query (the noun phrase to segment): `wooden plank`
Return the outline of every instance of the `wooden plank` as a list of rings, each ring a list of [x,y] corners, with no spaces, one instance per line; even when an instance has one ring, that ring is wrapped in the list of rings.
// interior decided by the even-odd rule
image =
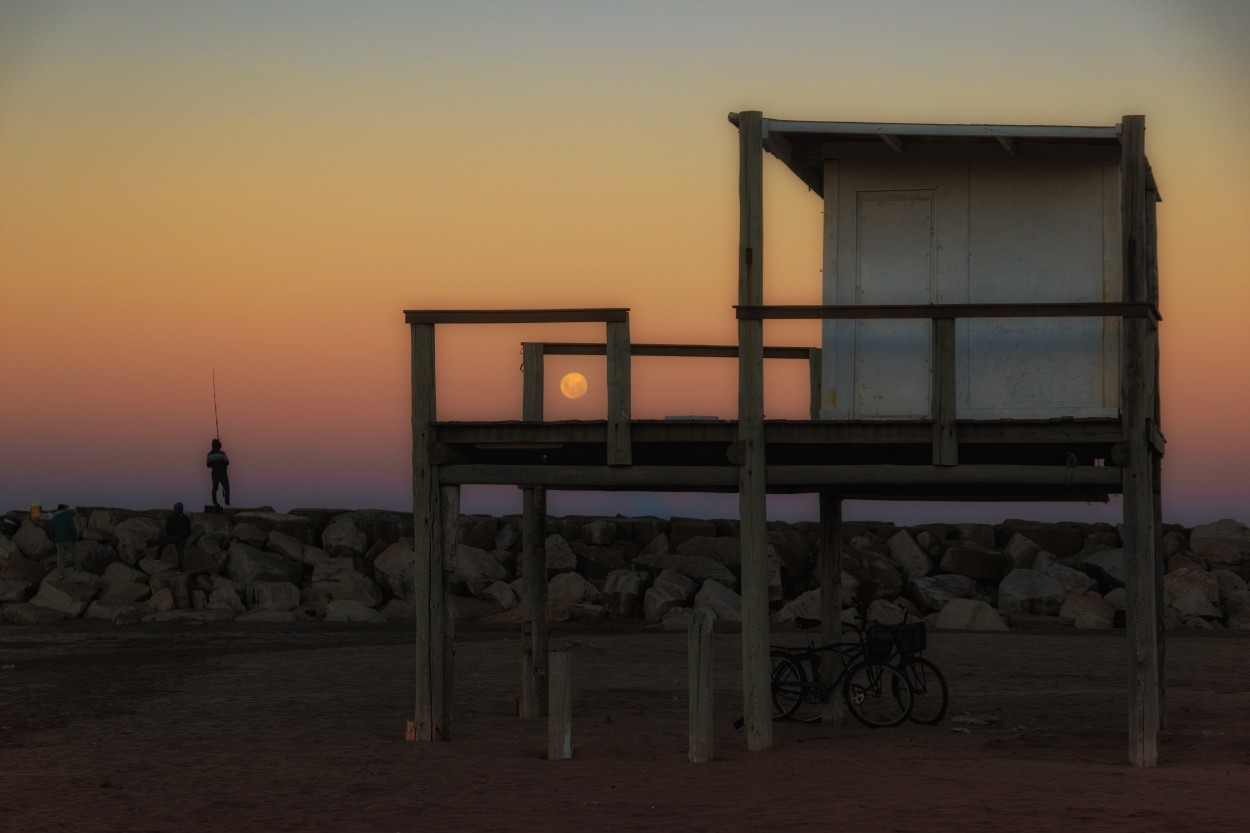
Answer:
[[[817,569],[821,598],[821,622],[820,643],[824,645],[840,641],[842,636],[841,604],[842,586],[841,541],[842,499],[834,493],[822,491],[819,496],[820,534]],[[842,657],[836,651],[821,658],[820,682],[830,689],[841,673]],[[821,722],[829,726],[841,725],[843,717],[843,702],[841,696],[832,696],[822,707]]]
[[[816,421],[820,419],[822,395],[822,350],[818,348],[812,348],[808,351],[809,371],[809,412],[811,420]]]
[[[544,344],[528,342],[522,344],[523,396],[523,420],[531,422],[542,422],[544,413]]]
[[[636,343],[630,345],[630,354],[635,357],[737,358],[739,348],[735,345],[670,344],[646,344]],[[545,355],[572,355],[601,356],[606,355],[606,343],[559,342],[540,342]],[[764,346],[764,359],[807,359],[812,348],[804,347]]]
[[[771,706],[766,548],[766,483],[763,420],[763,321],[739,321],[739,434],[744,462],[736,471],[739,483],[742,608],[743,693],[746,745],[749,750],[760,751],[771,748],[773,740]],[[756,110],[740,114],[740,228],[738,302],[744,306],[763,303],[763,281],[762,114]]]
[[[764,120],[770,135],[777,134],[792,139],[828,136],[880,136],[884,135],[935,138],[992,138],[1000,136],[1017,139],[1074,140],[1081,141],[1116,141],[1119,137],[1119,126],[1073,126],[961,124],[876,123],[803,121],[770,119]],[[740,119],[743,114],[731,114],[730,121],[738,125],[735,116]]]
[[[607,349],[608,419],[607,460],[609,465],[628,466],[632,463],[632,453],[630,432],[631,408],[631,376],[629,326],[627,320],[607,323]]]
[[[433,576],[441,571],[442,522],[438,473],[429,456],[436,412],[435,391],[435,340],[433,324],[411,325],[412,453],[415,573],[414,604],[416,615],[416,664],[415,739],[425,741],[442,740],[443,682],[442,678],[444,663],[441,623],[443,612],[435,601],[442,596]]]
[[[957,380],[954,318],[937,318],[932,321],[931,401],[932,435],[933,446],[932,463],[939,466],[952,466],[958,464],[958,453],[956,427],[956,390]]]
[[[1147,423],[1154,415],[1153,354],[1147,339],[1148,323],[1137,318],[1125,322],[1122,361],[1122,413],[1129,460],[1123,471],[1124,515],[1123,530],[1126,565],[1126,632],[1128,652],[1128,718],[1129,762],[1138,767],[1151,767],[1157,765],[1159,717],[1159,645],[1156,543],[1154,509],[1153,463]],[[1144,301],[1148,296],[1148,269],[1146,239],[1146,191],[1143,116],[1125,116],[1123,122],[1121,177],[1124,289],[1125,301]]]
[[[572,755],[571,730],[572,724],[572,654],[567,651],[552,651],[549,656],[550,681],[549,686],[548,743],[548,760],[570,759]]]
[[[707,763],[713,760],[713,743],[712,626],[713,618],[709,609],[696,608],[688,629],[689,746],[688,757],[692,763]]]
[[[739,320],[807,320],[818,319],[857,320],[931,318],[1035,318],[1058,317],[1101,317],[1150,318],[1159,322],[1161,318],[1156,305],[1146,302],[1080,302],[1076,303],[984,304],[876,305],[739,305],[735,307]]]
[[[761,490],[768,486],[840,487],[849,488],[864,486],[1021,485],[1114,488],[1121,484],[1121,470],[1113,466],[1093,466],[964,464],[957,466],[906,465],[900,464],[795,465],[762,465],[753,478]],[[629,467],[522,464],[451,464],[439,468],[442,483],[462,485],[533,485],[551,488],[587,489],[591,488],[667,490],[728,487],[740,482],[740,471],[750,465],[752,450],[743,440],[743,465],[693,465],[689,466],[637,465]]]
[[[454,646],[455,602],[452,590],[455,579],[455,561],[459,538],[460,486],[444,485],[440,487],[441,558],[431,573],[431,642],[437,641],[441,646],[442,666],[435,669],[438,678],[431,687],[435,697],[432,709],[435,716],[435,733],[444,741],[452,738],[452,714],[454,679]]]
[[[404,310],[406,324],[500,324],[543,323],[617,322],[628,320],[628,308],[590,308],[586,309],[534,309],[512,310]]]
[[[523,489],[522,590],[522,717],[540,717],[546,714],[547,669],[545,663],[547,657],[549,628],[547,617],[548,588],[545,549],[546,525],[546,490],[540,487],[528,486]]]

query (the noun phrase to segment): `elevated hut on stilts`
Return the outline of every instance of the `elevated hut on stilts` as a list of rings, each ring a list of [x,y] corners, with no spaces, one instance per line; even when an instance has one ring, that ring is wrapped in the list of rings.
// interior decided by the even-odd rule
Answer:
[[[417,554],[417,696],[413,736],[424,741],[450,738],[453,643],[449,591],[461,484],[514,484],[524,489],[522,715],[543,715],[547,654],[544,530],[546,490],[736,491],[740,495],[745,743],[754,751],[772,746],[764,497],[770,492],[819,493],[822,530],[819,560],[825,637],[832,639],[840,626],[839,531],[843,499],[1103,501],[1122,493],[1127,585],[1128,759],[1136,766],[1155,766],[1163,715],[1160,464],[1163,453],[1158,384],[1158,282],[1155,219],[1158,190],[1144,151],[1144,117],[1130,115],[1107,127],[863,123],[787,121],[744,112],[729,115],[740,137],[740,240],[736,346],[630,343],[628,309],[494,310],[411,310],[413,491]],[[606,329],[599,344],[524,343],[524,418],[519,422],[439,422],[435,407],[435,327],[450,324],[600,322]],[[823,306],[770,306],[764,302],[762,167],[767,150],[824,200]],[[631,356],[736,356],[740,370],[737,421],[633,420],[630,405]],[[607,356],[609,412],[601,422],[550,422],[543,419],[543,357],[557,352]],[[812,379],[810,420],[776,421],[763,418],[763,363],[766,358],[808,360]],[[765,347],[764,322],[779,319],[822,319],[821,347]]]

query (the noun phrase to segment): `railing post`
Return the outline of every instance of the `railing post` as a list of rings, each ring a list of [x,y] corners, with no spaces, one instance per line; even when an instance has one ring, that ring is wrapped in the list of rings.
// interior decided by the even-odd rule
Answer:
[[[957,465],[958,459],[956,424],[956,384],[955,318],[935,318],[930,320],[932,325],[931,374],[931,413],[933,437],[932,464],[940,466]]]
[[[627,466],[632,464],[632,454],[630,430],[631,408],[631,352],[628,320],[607,322],[606,355],[608,390],[608,430],[607,465]]]
[[[822,349],[813,347],[809,352],[808,364],[809,368],[809,405],[810,419],[817,422],[820,418],[822,386]]]
[[[689,754],[689,760],[694,763],[709,763],[713,758],[712,636],[713,617],[709,608],[696,608],[688,629]]]
[[[548,760],[568,759],[572,757],[571,731],[572,719],[572,654],[567,651],[555,651],[550,654],[549,664],[550,674],[549,711],[548,722]]]

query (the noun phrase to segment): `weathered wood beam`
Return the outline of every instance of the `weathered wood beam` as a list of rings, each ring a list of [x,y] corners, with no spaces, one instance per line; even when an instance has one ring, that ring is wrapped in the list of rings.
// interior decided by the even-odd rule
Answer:
[[[934,318],[932,322],[931,397],[931,411],[933,446],[932,463],[939,466],[952,466],[958,464],[958,451],[956,427],[956,392],[957,379],[954,318]]]
[[[1119,138],[1120,126],[985,125],[965,124],[870,123],[848,122],[795,121],[769,118],[765,120],[769,135],[785,135],[793,137],[805,134],[813,136],[876,136],[883,135],[937,138],[975,138],[1003,136],[1018,139],[1053,139],[1114,141]],[[742,114],[730,113],[730,122],[738,125]]]
[[[405,319],[408,324],[493,324],[615,322],[628,320],[628,308],[589,308],[585,309],[532,309],[510,310],[404,310]]]
[[[897,305],[739,305],[735,308],[739,320],[885,319],[942,318],[1032,318],[1055,317],[1137,317],[1161,321],[1157,306],[1147,302],[1080,302],[1076,303],[964,304]]]
[[[1126,631],[1128,651],[1128,721],[1129,761],[1137,767],[1151,767],[1157,765],[1160,718],[1158,598],[1155,506],[1153,476],[1154,463],[1150,446],[1149,424],[1155,412],[1153,350],[1148,338],[1146,322],[1138,318],[1125,321],[1122,357],[1122,415],[1128,450],[1128,465],[1123,469],[1124,515],[1123,527],[1126,565]],[[1125,116],[1122,123],[1121,203],[1123,246],[1123,289],[1125,301],[1145,301],[1149,296],[1144,116]]]
[[[701,607],[695,610],[687,634],[688,660],[689,735],[688,758],[692,763],[707,763],[712,761],[714,732],[713,719],[713,662],[712,649],[713,617],[710,609]]]
[[[539,422],[543,421],[544,405],[544,344],[528,342],[522,345],[523,395],[523,419],[528,422]]]
[[[636,357],[738,358],[738,347],[734,345],[652,344],[630,344],[630,354]],[[556,342],[535,343],[543,349],[544,355],[569,355],[606,356],[606,343]],[[764,359],[808,359],[812,348],[804,347],[764,346]]]
[[[411,325],[411,409],[415,575],[414,604],[416,611],[416,686],[414,736],[416,740],[430,741],[446,739],[449,703],[444,697],[445,657],[441,582],[443,529],[440,488],[437,466],[431,463],[429,452],[434,440],[433,427],[436,417],[434,324],[423,323]]]
[[[809,415],[812,422],[820,419],[822,388],[822,350],[818,348],[808,349],[809,375]],[[765,358],[769,358],[766,353]]]
[[[820,534],[817,569],[821,601],[821,624],[820,643],[824,645],[840,641],[842,636],[841,603],[841,575],[842,569],[841,549],[842,499],[834,493],[822,490],[819,495]],[[820,682],[831,690],[841,672],[842,655],[832,651],[821,664]],[[829,697],[822,709],[821,722],[830,726],[840,725],[843,717],[842,697]]]
[[[549,631],[547,612],[548,587],[545,550],[546,490],[540,487],[528,486],[523,488],[522,589],[522,717],[540,717],[546,714],[548,637]]]
[[[763,321],[739,320],[739,439],[743,447],[744,464],[736,470],[739,486],[742,605],[743,703],[747,749],[759,752],[771,748],[773,741],[771,714],[771,681],[768,636],[769,629],[767,589],[765,444],[763,430]],[[762,113],[756,111],[740,113],[740,230],[738,300],[743,306],[763,303]]]
[[[1111,489],[1121,484],[1121,468],[1109,466],[1012,465],[964,464],[956,466],[858,464],[850,465],[767,465],[758,475],[759,486],[798,487],[836,487],[840,490],[871,486],[937,486],[948,485],[1090,487]],[[526,464],[454,464],[441,467],[439,475],[443,483],[465,485],[505,485],[530,484],[556,488],[587,489],[591,488],[672,490],[725,487],[739,482],[739,476],[749,458],[744,446],[744,463],[740,466],[685,466],[637,465],[629,467]]]
[[[632,454],[630,430],[632,393],[631,392],[632,378],[630,358],[630,341],[628,320],[607,323],[606,347],[608,416],[607,460],[609,465],[628,466],[632,461]]]

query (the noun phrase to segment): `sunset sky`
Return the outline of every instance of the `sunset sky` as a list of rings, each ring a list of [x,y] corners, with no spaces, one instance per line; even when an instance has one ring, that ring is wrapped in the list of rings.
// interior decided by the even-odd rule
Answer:
[[[1229,516],[1250,523],[1250,188],[1250,5],[1236,0],[865,2],[243,2],[0,0],[0,511],[33,503],[143,507],[207,503],[209,479],[203,460],[214,430],[212,373],[237,505],[410,508],[407,308],[629,307],[634,341],[735,343],[738,136],[725,115],[753,108],[780,119],[1112,125],[1128,112],[1147,115],[1147,150],[1160,187],[1165,521],[1190,525]],[[444,327],[438,337],[440,419],[521,417],[520,340],[601,340],[598,326]],[[766,303],[820,303],[821,201],[771,156],[765,160]],[[732,361],[635,360],[635,417],[736,412],[736,371]],[[1005,516],[1119,520],[1119,507],[854,504],[847,517],[995,521]],[[734,516],[736,496],[552,495],[549,510]],[[603,362],[570,357],[548,360],[549,418],[603,418]],[[767,416],[804,418],[807,375],[800,362],[767,363]],[[478,489],[466,494],[465,511],[519,512],[515,489]],[[768,344],[818,346],[819,328],[810,322],[770,322]],[[815,518],[814,497],[769,502],[773,518]],[[559,376],[574,369],[588,376],[590,394],[573,402],[558,395]]]

